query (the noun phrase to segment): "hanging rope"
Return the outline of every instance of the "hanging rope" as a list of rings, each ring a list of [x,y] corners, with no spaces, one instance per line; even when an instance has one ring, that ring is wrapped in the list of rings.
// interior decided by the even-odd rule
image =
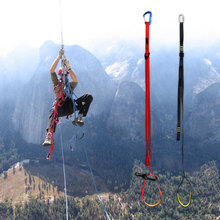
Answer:
[[[89,167],[92,178],[93,183],[96,193],[101,205],[102,205],[102,207],[108,219],[108,220],[112,220],[111,219],[106,209],[105,208],[104,204],[102,202],[101,198],[100,198],[98,190],[96,184],[92,168],[89,160],[87,151],[86,146],[86,139],[84,136],[83,140],[84,139],[83,143],[83,147],[87,162],[87,163]]]
[[[149,27],[151,23],[152,15],[151,11],[147,11],[143,16],[145,20],[145,24],[146,28],[146,33],[145,54],[145,81],[146,91],[145,96],[146,94],[145,109],[146,113],[145,120],[146,143],[146,154],[145,163],[146,167],[149,167],[149,171],[148,174],[143,174],[136,172],[135,175],[144,179],[144,183],[142,187],[142,192],[141,196],[143,201],[146,205],[150,207],[154,207],[160,204],[162,200],[162,193],[159,186],[158,180],[158,176],[152,174],[151,171],[151,134],[150,105],[150,61],[149,40]],[[153,204],[148,204],[148,203],[144,201],[144,192],[146,181],[147,180],[156,181],[157,186],[160,194],[160,199],[157,203]],[[146,21],[146,19],[145,19],[146,15],[149,15],[149,21]]]
[[[63,75],[61,76],[62,78],[62,82],[64,85],[64,89],[65,97],[67,97],[71,98],[73,102],[74,112],[75,122],[76,120],[76,105],[75,101],[72,96],[73,96],[73,94],[77,97],[73,91],[69,83],[68,77],[66,73],[66,68],[65,70],[63,57],[62,55],[61,66],[62,64]],[[102,202],[97,189],[93,172],[91,165],[89,161],[87,152],[86,147],[86,141],[84,137],[84,142],[83,147],[88,165],[90,170],[93,182],[96,192],[98,198],[105,212],[108,219],[109,220],[110,220],[110,218]],[[64,158],[63,143],[61,130],[60,128],[61,140],[61,146],[62,152],[63,166],[64,184],[65,190],[66,208],[66,219],[68,220],[68,207],[67,192],[66,183],[65,164]],[[61,39],[61,50],[62,48],[64,53],[63,35],[62,24],[62,17],[61,4],[61,0],[59,0],[60,15]],[[84,130],[82,136],[77,139],[82,139],[84,136]],[[52,151],[47,155],[50,157]],[[53,145],[52,149],[53,151],[54,146]]]
[[[65,166],[64,154],[63,145],[62,133],[59,125],[60,134],[61,144],[62,157],[63,163],[63,169],[64,185],[65,196],[66,206],[66,220],[68,220],[68,205],[67,190],[66,181]]]
[[[184,33],[183,25],[184,23],[184,17],[181,13],[179,16],[180,30],[180,44],[179,63],[179,71],[178,90],[178,97],[177,116],[177,141],[180,141],[180,136],[181,134],[182,144],[181,142],[182,150],[182,179],[178,187],[177,192],[177,199],[181,206],[185,207],[189,206],[191,202],[192,192],[192,186],[188,178],[186,177],[184,167],[184,126],[183,113],[184,107],[183,109],[184,87],[184,49],[183,51]],[[190,196],[189,201],[187,204],[183,204],[180,199],[179,196],[179,192],[180,188],[183,183],[184,179],[186,180],[190,187]]]
[[[64,49],[63,40],[63,34],[62,21],[62,11],[61,4],[61,0],[59,0],[59,4],[60,14],[60,26],[61,40],[61,48]]]

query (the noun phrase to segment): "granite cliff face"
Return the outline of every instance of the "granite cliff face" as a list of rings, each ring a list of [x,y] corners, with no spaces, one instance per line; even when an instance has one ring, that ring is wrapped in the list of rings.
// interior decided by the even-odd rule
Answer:
[[[196,95],[194,99],[194,105],[192,111],[189,115],[188,119],[187,120],[187,127],[189,130],[189,134],[191,138],[195,139],[200,140],[201,143],[218,143],[220,140],[220,83],[215,83],[210,86],[203,91]]]
[[[78,46],[65,46],[65,53],[71,64],[78,78],[79,84],[75,91],[78,97],[85,93],[91,93],[94,98],[88,115],[97,115],[103,112],[108,112],[108,126],[121,126],[127,129],[131,137],[144,140],[145,99],[144,96],[144,62],[142,50],[123,43],[103,50],[103,54],[99,53],[100,58],[102,56],[101,62],[92,54],[88,51]],[[186,135],[192,138],[197,138],[203,142],[204,140],[214,142],[219,140],[218,134],[219,129],[218,122],[218,93],[217,89],[220,78],[219,72],[220,68],[219,61],[218,48],[212,48],[213,53],[209,52],[193,53],[186,51],[185,62],[185,73],[184,108]],[[47,42],[40,48],[39,57],[39,64],[31,79],[22,88],[18,95],[15,108],[13,115],[13,123],[14,127],[22,136],[26,141],[34,143],[40,143],[44,137],[48,113],[54,99],[52,85],[49,72],[51,64],[57,55],[60,46],[51,42]],[[178,73],[178,53],[172,49],[164,52],[152,51],[151,56],[151,96],[152,136],[172,138],[175,140],[176,124],[177,89]]]
[[[108,121],[108,126],[119,126],[126,130],[132,139],[135,140],[144,141],[145,137],[145,93],[141,87],[137,83],[124,81],[119,84],[118,90],[117,88],[110,110]],[[151,123],[151,130],[152,136],[156,135],[157,136],[163,134],[162,130],[163,126],[160,119],[158,114],[161,112],[157,108],[156,104],[152,100]],[[155,94],[153,92],[152,97],[155,97]]]
[[[197,139],[202,142],[207,141],[216,142],[219,140],[218,133],[220,133],[218,123],[218,115],[220,111],[218,107],[218,93],[217,86],[220,81],[220,50],[219,46],[213,46],[205,50],[201,49],[193,50],[186,50],[184,60],[184,79],[185,83],[184,94],[184,119],[186,134],[189,138]],[[151,61],[150,65],[151,71],[151,78],[152,126],[154,131],[154,122],[161,126],[163,136],[172,137],[175,141],[176,126],[177,90],[179,57],[178,52],[178,48],[171,48],[158,51],[151,50]],[[120,42],[104,49],[103,56],[97,53],[108,74],[119,84],[118,88],[121,89],[121,82],[125,81],[137,83],[145,91],[144,59],[143,55],[144,51],[137,47]],[[160,133],[158,125],[155,129]],[[142,110],[142,115],[145,113]],[[112,57],[118,57],[115,59]]]

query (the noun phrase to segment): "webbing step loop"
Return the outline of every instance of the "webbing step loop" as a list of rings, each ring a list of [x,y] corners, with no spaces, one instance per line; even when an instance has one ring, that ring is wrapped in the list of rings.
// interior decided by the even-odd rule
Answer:
[[[145,204],[150,207],[154,207],[160,204],[162,200],[162,193],[159,186],[158,181],[158,177],[155,175],[151,174],[151,118],[150,97],[150,61],[149,40],[149,29],[151,22],[152,17],[152,13],[148,10],[144,15],[146,32],[145,45],[145,89],[146,87],[145,94],[145,126],[146,146],[146,152],[145,163],[146,167],[149,167],[149,173],[147,174],[143,174],[136,172],[135,175],[144,179],[144,183],[142,189],[142,199]],[[146,182],[146,180],[155,181],[156,181],[160,195],[160,199],[157,203],[153,204],[149,204],[143,200],[144,192],[144,190]],[[149,21],[146,21],[145,15],[149,14]]]
[[[141,177],[145,180],[144,181],[142,188],[142,192],[141,196],[142,200],[146,205],[150,207],[154,207],[160,204],[162,200],[162,193],[159,186],[158,181],[158,176],[154,175],[150,173],[146,174],[147,173],[142,174],[137,172],[134,174],[139,177]],[[144,197],[144,193],[146,182],[146,180],[154,181],[155,183],[155,180],[160,194],[160,199],[157,203],[153,204],[150,204],[145,201],[143,197]]]
[[[182,179],[178,187],[177,192],[177,196],[178,202],[179,202],[181,206],[186,207],[188,207],[190,205],[192,196],[192,187],[191,183],[185,175],[185,174],[183,171]],[[186,181],[190,187],[190,195],[189,202],[187,204],[183,204],[180,199],[179,195],[179,191],[184,181],[185,179]]]
[[[177,141],[181,141],[182,155],[182,179],[178,187],[177,192],[177,197],[178,201],[181,206],[185,207],[189,206],[191,202],[192,192],[192,186],[190,182],[185,175],[184,166],[184,116],[183,112],[184,110],[184,62],[184,25],[183,27],[184,21],[184,15],[180,13],[179,17],[180,37],[180,42],[179,61],[179,68],[178,87],[178,96],[177,115]],[[184,179],[185,179],[190,186],[190,198],[188,203],[187,204],[183,204],[180,199],[179,196],[179,192],[180,188],[183,183]]]

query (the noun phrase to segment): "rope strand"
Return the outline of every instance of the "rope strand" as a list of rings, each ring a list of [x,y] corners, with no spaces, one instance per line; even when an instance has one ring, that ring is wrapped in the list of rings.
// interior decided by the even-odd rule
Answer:
[[[102,205],[102,209],[103,208],[108,219],[108,220],[112,220],[111,219],[106,209],[105,208],[104,204],[102,202],[101,198],[100,198],[98,190],[96,184],[92,168],[89,160],[87,151],[86,146],[86,138],[84,137],[83,147],[87,162],[87,163],[89,167],[92,178],[93,183],[96,193],[101,205]]]
[[[64,49],[63,40],[63,34],[62,21],[62,15],[61,4],[61,0],[59,0],[59,4],[60,14],[60,24],[61,38],[61,48]]]
[[[64,185],[65,196],[66,206],[66,220],[68,220],[68,204],[67,193],[66,180],[65,165],[64,154],[63,145],[62,132],[60,128],[60,125],[59,127],[60,132],[61,146],[62,155],[63,165],[63,169]]]

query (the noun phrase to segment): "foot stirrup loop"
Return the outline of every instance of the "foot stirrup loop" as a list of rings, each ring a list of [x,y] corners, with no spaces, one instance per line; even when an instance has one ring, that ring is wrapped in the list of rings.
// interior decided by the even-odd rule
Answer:
[[[137,172],[134,174],[139,177],[142,177],[144,179],[144,183],[142,187],[142,196],[141,194],[142,199],[145,204],[146,205],[150,207],[154,207],[160,204],[162,200],[162,193],[159,186],[158,181],[158,176],[154,175],[150,173],[146,174],[142,174]],[[160,195],[160,199],[157,203],[153,204],[149,204],[146,202],[145,202],[143,198],[144,194],[144,190],[146,182],[147,181],[145,180],[156,181],[157,185]]]
[[[188,207],[191,203],[192,193],[192,186],[190,182],[186,177],[187,176],[183,175],[181,182],[178,187],[177,192],[177,198],[180,205],[184,207]],[[190,187],[190,195],[189,202],[187,204],[183,204],[180,199],[179,196],[179,191],[182,184],[185,178],[185,180],[186,180]]]

